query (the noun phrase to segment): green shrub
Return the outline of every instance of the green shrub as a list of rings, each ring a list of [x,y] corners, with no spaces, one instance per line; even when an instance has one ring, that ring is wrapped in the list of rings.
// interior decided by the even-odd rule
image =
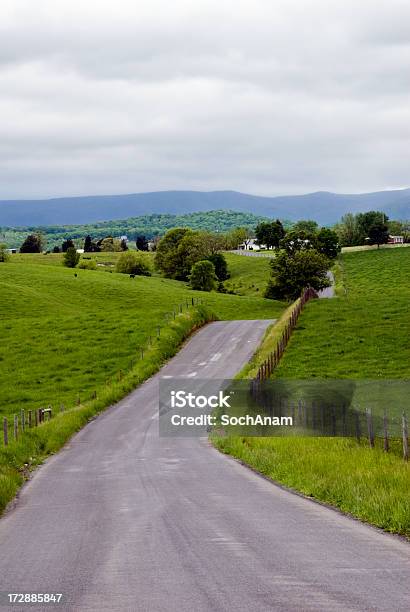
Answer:
[[[65,253],[64,254],[63,261],[63,265],[70,268],[75,268],[77,265],[80,259],[80,254],[75,251],[77,250],[73,247],[69,247]]]
[[[124,251],[120,256],[116,264],[116,272],[134,275],[151,276],[151,269],[149,260],[146,255],[139,253],[131,251]]]
[[[219,281],[223,281],[227,280],[230,276],[227,264],[226,259],[222,253],[215,253],[206,258],[213,264],[215,268],[215,272],[216,276]]]
[[[9,254],[6,249],[6,245],[4,244],[0,244],[0,262],[6,262],[8,261],[10,257]]]
[[[206,260],[202,260],[193,265],[189,279],[192,289],[204,291],[210,291],[216,287],[216,281],[215,268],[211,261]]]
[[[79,263],[78,268],[81,269],[96,270],[97,268],[97,264],[95,260],[94,259],[88,260],[86,260],[82,259]]]

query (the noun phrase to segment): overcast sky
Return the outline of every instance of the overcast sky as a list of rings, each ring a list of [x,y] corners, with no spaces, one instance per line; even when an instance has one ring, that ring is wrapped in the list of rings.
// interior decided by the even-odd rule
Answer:
[[[357,192],[410,186],[410,2],[406,0],[118,0],[0,0],[0,199],[183,189],[231,189],[266,195],[302,193],[319,190]]]

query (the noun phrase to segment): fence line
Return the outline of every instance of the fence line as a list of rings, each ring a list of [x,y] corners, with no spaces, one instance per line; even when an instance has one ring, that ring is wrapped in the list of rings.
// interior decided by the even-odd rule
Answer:
[[[272,373],[279,363],[291,336],[291,334],[305,305],[310,299],[317,298],[318,296],[314,288],[308,287],[303,292],[300,298],[295,305],[291,313],[284,329],[278,342],[275,350],[271,352],[258,369],[256,377],[253,379],[254,387],[256,388],[260,382],[265,380],[270,377]]]

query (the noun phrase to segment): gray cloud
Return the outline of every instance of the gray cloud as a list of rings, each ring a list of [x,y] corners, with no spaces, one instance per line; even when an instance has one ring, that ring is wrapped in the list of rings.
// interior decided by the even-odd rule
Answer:
[[[93,193],[117,193],[163,189],[234,189],[261,194],[298,193],[320,189],[340,191],[365,191],[409,185],[408,162],[410,139],[410,5],[402,0],[353,2],[285,0],[162,1],[58,1],[5,0],[0,7],[0,199]]]

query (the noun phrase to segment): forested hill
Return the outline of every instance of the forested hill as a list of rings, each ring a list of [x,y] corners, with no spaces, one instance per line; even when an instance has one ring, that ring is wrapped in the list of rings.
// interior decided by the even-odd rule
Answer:
[[[267,218],[249,213],[231,211],[217,210],[182,215],[160,214],[147,215],[120,220],[80,225],[38,226],[27,226],[15,228],[0,227],[0,241],[5,241],[10,248],[18,248],[28,233],[35,231],[41,231],[46,239],[48,248],[60,243],[66,238],[83,239],[88,233],[94,238],[102,238],[108,235],[116,236],[127,235],[129,239],[134,240],[137,235],[144,235],[148,238],[165,233],[168,229],[179,226],[221,232],[225,232],[236,227],[244,227],[252,229],[261,221]]]
[[[215,210],[233,210],[252,213],[273,218],[284,218],[294,221],[307,218],[316,220],[321,225],[334,224],[347,212],[364,212],[370,210],[384,210],[391,218],[404,219],[409,218],[410,204],[410,189],[350,195],[321,192],[292,196],[266,197],[257,196],[231,191],[202,192],[196,191],[169,191],[120,195],[60,198],[45,200],[28,200],[0,201],[0,226],[23,226],[56,225],[94,223],[100,221],[126,218],[150,214],[169,214],[184,215],[188,213]]]

